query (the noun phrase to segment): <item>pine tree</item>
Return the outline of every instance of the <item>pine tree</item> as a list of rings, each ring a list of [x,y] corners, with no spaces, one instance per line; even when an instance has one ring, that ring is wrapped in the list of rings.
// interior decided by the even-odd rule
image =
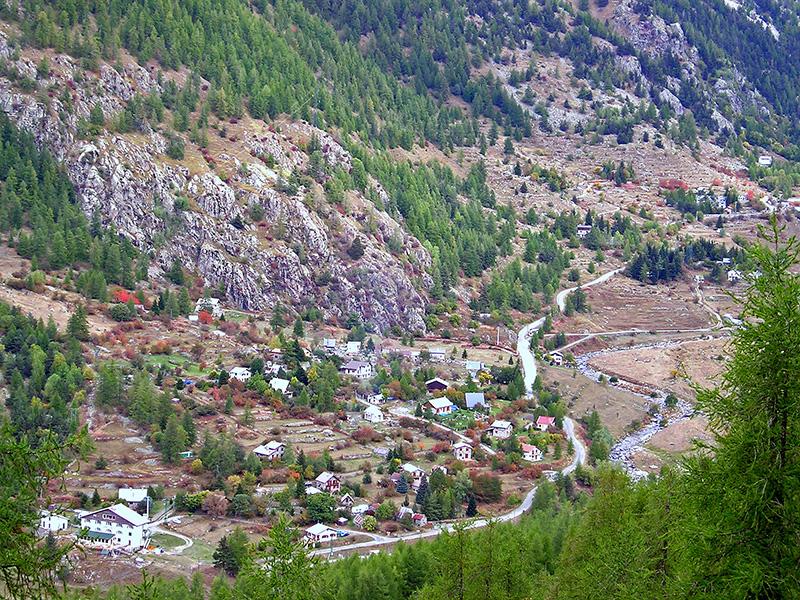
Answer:
[[[475,517],[477,514],[477,503],[474,495],[469,493],[468,499],[468,503],[465,515],[468,517]]]
[[[163,460],[167,463],[173,463],[177,461],[181,452],[186,449],[187,439],[187,434],[178,422],[177,418],[173,413],[169,418],[161,439],[160,444]]]
[[[78,340],[84,341],[89,339],[89,333],[87,315],[85,306],[82,304],[78,304],[77,308],[68,321],[67,330],[68,334]]]

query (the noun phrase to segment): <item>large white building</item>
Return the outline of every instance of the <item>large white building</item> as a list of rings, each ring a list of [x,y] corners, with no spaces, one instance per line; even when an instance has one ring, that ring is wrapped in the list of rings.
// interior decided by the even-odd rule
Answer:
[[[69,520],[64,515],[52,513],[43,509],[40,513],[40,523],[39,525],[40,529],[50,532],[58,532],[67,529],[69,525]]]
[[[87,530],[85,537],[94,542],[112,547],[117,547],[135,551],[145,546],[149,538],[148,519],[122,504],[117,504],[112,506],[100,509],[83,515],[80,520],[81,528]]]

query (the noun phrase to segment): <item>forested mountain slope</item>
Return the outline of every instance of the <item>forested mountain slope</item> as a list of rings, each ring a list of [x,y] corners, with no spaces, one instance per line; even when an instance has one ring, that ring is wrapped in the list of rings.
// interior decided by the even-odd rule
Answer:
[[[153,259],[162,272],[177,260],[201,275],[206,284],[244,309],[260,310],[282,300],[300,311],[319,306],[328,319],[344,321],[350,312],[379,329],[427,330],[426,307],[468,279],[479,293],[487,277],[525,246],[532,228],[522,217],[531,207],[524,202],[499,210],[484,160],[488,148],[504,143],[504,165],[515,153],[515,145],[567,136],[574,142],[652,149],[644,132],[654,130],[673,140],[681,154],[697,153],[699,136],[721,145],[768,187],[789,194],[799,178],[793,166],[781,160],[771,169],[757,169],[754,159],[765,148],[791,159],[797,154],[796,13],[773,3],[758,8],[763,18],[718,2],[525,2],[366,0],[153,1],[37,0],[3,5],[1,102],[5,112],[66,164],[86,216],[96,214]],[[557,104],[539,60],[562,59],[573,94]],[[504,269],[502,277],[510,287],[518,280],[528,296],[555,287],[566,262],[537,277],[535,285]],[[565,200],[574,194],[566,177],[550,170],[533,171]],[[733,42],[736,27],[748,33],[741,45]]]

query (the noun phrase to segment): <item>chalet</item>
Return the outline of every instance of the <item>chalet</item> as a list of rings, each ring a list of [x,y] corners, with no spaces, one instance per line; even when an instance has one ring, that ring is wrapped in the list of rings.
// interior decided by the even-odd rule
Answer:
[[[332,494],[339,494],[341,487],[341,481],[335,474],[325,471],[315,478],[313,485],[320,490]]]
[[[576,228],[576,234],[578,238],[584,238],[592,231],[592,225],[580,224]]]
[[[282,459],[286,450],[286,444],[277,440],[272,440],[267,443],[257,446],[253,451],[254,455],[263,460],[274,461]]]
[[[449,388],[450,384],[446,381],[437,377],[425,382],[427,392],[432,394],[438,392],[442,392]]]
[[[81,529],[87,530],[85,537],[94,542],[112,547],[121,547],[132,551],[137,550],[145,546],[149,538],[148,519],[122,504],[117,504],[110,507],[100,509],[83,515],[80,520]]]
[[[369,379],[373,374],[372,366],[369,362],[354,360],[352,360],[342,365],[340,369],[342,374],[362,380]]]
[[[272,389],[282,394],[286,394],[289,388],[290,381],[286,379],[275,377],[270,380],[269,384]]]
[[[250,369],[246,367],[234,367],[229,373],[230,378],[235,379],[242,382],[246,382],[252,377],[252,373]]]
[[[148,504],[148,493],[147,488],[120,488],[118,491],[118,499],[126,504],[131,509],[139,511],[145,509],[146,511]]]
[[[352,506],[351,511],[351,515],[363,515],[368,513],[370,509],[369,505],[365,503]]]
[[[772,156],[766,155],[760,155],[758,158],[758,165],[762,167],[768,167],[772,166],[773,160]]]
[[[488,432],[489,436],[499,439],[507,439],[511,437],[513,429],[513,426],[511,422],[503,420],[495,420],[491,425]]]
[[[521,448],[523,455],[523,459],[530,462],[538,462],[542,460],[543,455],[541,450],[537,446],[530,444],[521,444]]]
[[[451,450],[455,459],[462,461],[468,461],[472,460],[473,450],[472,445],[466,442],[458,442],[452,445]]]
[[[352,508],[354,504],[354,498],[348,493],[346,493],[340,497],[338,504],[341,507],[348,509]]]
[[[426,526],[428,522],[425,514],[421,513],[414,513],[412,517],[412,521],[414,525],[418,527],[422,527]]]
[[[401,506],[395,516],[395,521],[402,521],[404,517],[408,517],[409,520],[413,520],[414,510],[406,506]]]
[[[471,410],[475,410],[478,408],[487,409],[488,405],[486,401],[484,392],[466,392],[465,395],[465,400],[466,408]]]
[[[433,362],[444,362],[446,358],[446,352],[444,348],[437,347],[435,348],[430,348],[429,351],[430,360]]]
[[[705,280],[704,275],[700,274],[696,274],[694,277],[694,283],[698,285],[704,284]]]
[[[197,300],[195,308],[195,313],[206,312],[216,319],[222,317],[223,313],[219,299],[215,298],[201,298]]]
[[[69,520],[64,516],[59,514],[55,514],[45,510],[41,510],[40,515],[39,528],[42,530],[53,533],[67,529],[69,525]]]
[[[425,471],[411,463],[406,463],[401,466],[402,473],[405,474],[407,480],[413,489],[417,490],[425,477]]]
[[[317,524],[313,525],[305,530],[304,539],[307,545],[317,545],[331,542],[338,537],[337,531],[332,528],[318,522]]]
[[[546,416],[542,415],[537,418],[536,423],[536,428],[543,432],[547,430],[555,425],[555,418],[551,416]]]
[[[553,351],[555,352],[550,353],[550,361],[552,365],[557,366],[563,366],[564,358],[562,353],[558,351]]]
[[[375,405],[380,405],[384,404],[387,400],[385,396],[381,393],[375,393],[367,395],[365,400],[370,404]]]
[[[332,338],[324,338],[322,345],[322,350],[326,352],[331,353],[335,352],[337,347],[337,343],[336,339]]]
[[[369,422],[374,423],[382,423],[384,420],[384,414],[380,409],[375,406],[369,405],[364,411],[362,415],[363,419]]]
[[[452,452],[454,456],[457,460],[466,461],[472,460],[473,449],[471,445],[465,442],[458,442],[452,446]]]
[[[357,354],[361,351],[362,345],[360,341],[347,341],[345,348],[345,354],[349,355],[353,355]]]
[[[471,378],[475,379],[480,371],[484,370],[485,366],[483,362],[479,361],[471,360],[466,360],[465,363],[465,367],[467,371]]]
[[[743,280],[743,274],[738,269],[732,269],[727,272],[727,276],[728,282],[734,283]]]
[[[425,408],[431,410],[436,415],[445,415],[450,414],[456,409],[452,402],[445,398],[432,398],[425,403]]]

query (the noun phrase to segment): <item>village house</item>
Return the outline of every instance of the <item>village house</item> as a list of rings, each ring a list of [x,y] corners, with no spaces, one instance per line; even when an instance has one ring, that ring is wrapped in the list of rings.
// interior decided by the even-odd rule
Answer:
[[[446,357],[446,353],[445,349],[438,347],[429,349],[429,354],[431,362],[441,362],[445,361]]]
[[[341,487],[341,481],[335,474],[325,471],[317,476],[313,484],[317,489],[330,494],[339,494]]]
[[[425,477],[425,471],[411,463],[406,463],[401,466],[402,473],[405,474],[407,480],[412,489],[417,490]]]
[[[252,373],[250,369],[246,367],[236,367],[231,369],[229,373],[230,378],[235,379],[244,383],[248,381],[252,377]]]
[[[542,452],[537,446],[530,444],[521,444],[521,448],[523,455],[523,459],[527,461],[533,462],[537,462],[541,461],[543,457]]]
[[[475,410],[480,407],[482,409],[487,409],[488,405],[486,401],[484,392],[466,392],[465,395],[465,404],[467,409],[471,410]]]
[[[446,381],[437,377],[436,377],[425,382],[427,392],[431,394],[439,392],[443,392],[449,388],[450,384]]]
[[[760,155],[758,158],[758,165],[762,167],[769,167],[773,164],[773,160],[772,156],[766,155]]]
[[[345,493],[340,497],[338,502],[338,506],[345,509],[349,509],[353,507],[354,503],[354,499],[349,493]]]
[[[398,510],[395,516],[395,521],[402,521],[404,517],[408,517],[409,521],[411,521],[415,512],[409,507],[405,506],[401,506]]]
[[[289,388],[290,382],[289,380],[282,378],[275,377],[270,380],[269,384],[272,389],[282,394],[286,394]]]
[[[703,284],[705,280],[704,275],[700,274],[696,274],[694,277],[694,283],[698,285]]]
[[[370,404],[375,405],[383,405],[386,401],[386,397],[381,393],[373,393],[375,394],[370,394],[366,397],[366,401]]]
[[[219,299],[215,298],[199,298],[196,303],[195,309],[195,313],[206,312],[216,319],[223,316],[223,311]]]
[[[412,519],[413,524],[417,527],[423,527],[427,525],[428,521],[426,515],[422,513],[414,513]]]
[[[45,531],[55,533],[67,529],[69,525],[69,520],[64,516],[59,514],[55,514],[46,510],[41,510],[40,515],[39,528]]]
[[[474,360],[465,360],[465,366],[466,370],[471,378],[475,379],[480,371],[484,370],[485,366],[483,362]]]
[[[332,338],[324,338],[322,345],[322,350],[328,353],[335,353],[337,347],[337,343],[336,339]]]
[[[384,420],[384,415],[382,411],[375,406],[371,405],[366,407],[362,415],[363,419],[371,423],[382,423]]]
[[[738,282],[743,279],[743,274],[738,269],[732,269],[727,272],[727,281],[733,283]]]
[[[144,547],[149,539],[148,520],[143,516],[122,504],[117,504],[112,506],[94,511],[83,515],[80,520],[81,529],[87,530],[85,537],[94,542],[111,547],[119,547],[134,551]]]
[[[305,543],[309,545],[318,545],[331,542],[338,537],[337,531],[332,528],[320,523],[318,523],[309,527],[305,530],[304,539]]]
[[[458,442],[452,446],[452,452],[454,456],[457,460],[464,461],[468,461],[472,460],[473,449],[471,445],[465,442]]]
[[[542,415],[537,418],[536,423],[536,428],[541,431],[545,432],[551,427],[555,426],[555,418],[551,416],[546,416]]]
[[[362,380],[369,379],[373,374],[373,369],[371,364],[365,361],[352,360],[342,365],[340,369],[342,374]]]
[[[557,366],[562,366],[564,362],[564,358],[562,353],[558,351],[550,352],[550,361],[552,365]]]
[[[359,341],[347,341],[345,348],[345,354],[349,355],[353,355],[358,354],[361,350],[363,344]]]
[[[576,234],[578,238],[584,238],[592,231],[592,225],[580,224],[576,228]]]
[[[510,438],[512,434],[513,426],[511,422],[503,420],[495,420],[489,428],[488,435],[497,439],[506,439]]]
[[[434,415],[445,415],[450,414],[456,409],[452,402],[445,398],[432,398],[425,403],[425,408],[431,410]]]
[[[286,450],[286,443],[276,440],[272,440],[264,444],[258,446],[252,451],[256,456],[263,460],[274,461],[282,459]]]

